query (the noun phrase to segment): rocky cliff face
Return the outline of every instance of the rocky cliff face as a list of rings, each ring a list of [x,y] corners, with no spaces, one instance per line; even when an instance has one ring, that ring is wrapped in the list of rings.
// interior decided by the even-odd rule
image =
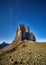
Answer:
[[[36,41],[36,39],[33,33],[31,31],[30,33],[30,28],[29,27],[25,27],[25,26],[26,25],[22,24],[18,26],[16,33],[16,38],[15,39],[23,40],[27,40]]]

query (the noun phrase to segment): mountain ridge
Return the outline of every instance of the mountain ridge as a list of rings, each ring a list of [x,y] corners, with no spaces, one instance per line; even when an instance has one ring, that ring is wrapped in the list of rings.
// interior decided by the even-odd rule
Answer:
[[[3,42],[0,44],[0,49],[5,47],[10,44]]]

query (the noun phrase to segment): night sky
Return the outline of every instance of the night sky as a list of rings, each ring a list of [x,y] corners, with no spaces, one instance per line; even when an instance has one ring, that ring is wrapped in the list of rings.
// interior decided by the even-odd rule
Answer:
[[[33,32],[36,38],[36,39],[38,42],[41,41],[43,42],[44,41],[45,43],[46,39],[46,0],[0,0],[0,43],[4,41],[6,42],[10,42],[8,43],[12,42],[16,34],[16,31],[19,24],[25,24],[25,26],[29,26],[30,28],[30,32]]]

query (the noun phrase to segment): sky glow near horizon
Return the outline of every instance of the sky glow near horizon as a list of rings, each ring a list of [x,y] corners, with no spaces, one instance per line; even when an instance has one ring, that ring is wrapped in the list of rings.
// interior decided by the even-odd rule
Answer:
[[[13,41],[16,34],[16,31],[19,24],[25,24],[25,26],[29,26],[30,28],[30,32],[33,32],[36,38],[36,41],[41,42],[46,42],[46,0],[0,0],[0,43],[5,42],[11,43]]]

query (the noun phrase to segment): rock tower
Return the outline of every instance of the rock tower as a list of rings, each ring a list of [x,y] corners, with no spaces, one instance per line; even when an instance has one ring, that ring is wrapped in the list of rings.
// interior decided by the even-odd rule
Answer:
[[[27,26],[26,28],[24,24],[20,24],[17,29],[16,34],[16,36],[14,40],[18,39],[19,40],[23,40],[21,41],[26,40],[36,41],[36,39],[33,33],[31,31],[30,33],[30,28]]]

